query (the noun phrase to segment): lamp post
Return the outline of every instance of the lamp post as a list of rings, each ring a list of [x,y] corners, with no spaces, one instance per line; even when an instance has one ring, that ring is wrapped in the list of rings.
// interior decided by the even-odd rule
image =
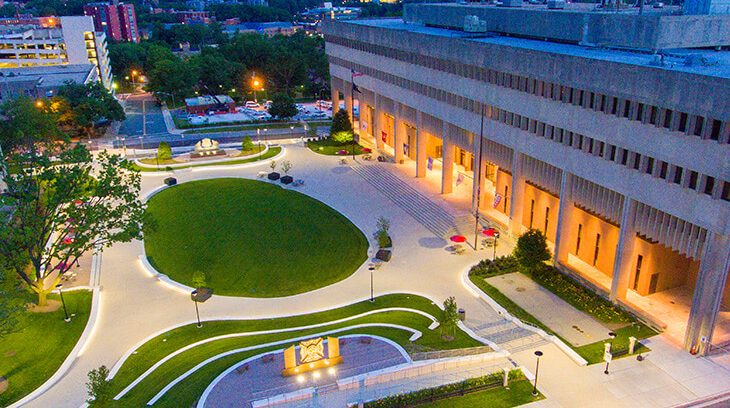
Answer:
[[[292,125],[290,125],[290,137],[293,138],[293,132],[294,126]]]
[[[133,87],[132,92],[133,94],[136,90],[135,81],[135,76],[139,73],[135,70],[132,70],[131,73],[131,80]]]
[[[195,300],[193,300],[193,301],[195,305],[196,314],[197,322],[197,327],[200,328],[202,327],[202,324],[200,320],[199,310],[198,306],[198,302]]]
[[[260,128],[258,128],[256,129],[257,137],[257,141],[259,148],[259,153],[258,160],[261,160],[261,152],[262,150],[260,132]]]
[[[58,289],[63,308],[65,317],[64,320],[67,323],[71,321],[71,319],[68,314],[62,290],[63,285],[61,284],[57,284],[56,287]]]
[[[610,339],[609,342],[609,346],[605,353],[604,358],[606,362],[606,366],[604,372],[604,374],[608,375],[609,373],[609,367],[612,357],[612,351],[613,341],[616,337],[616,333],[612,332],[608,333]]]
[[[374,282],[373,278],[375,267],[371,266],[369,267],[370,275],[370,301],[371,303],[374,302]]]
[[[269,142],[267,136],[266,137],[268,129],[269,128],[265,128],[263,129],[264,133],[265,144],[268,146],[269,146]]]
[[[534,352],[534,353],[536,357],[536,364],[535,377],[532,395],[536,397],[538,394],[537,388],[539,369],[539,364],[540,358],[543,354],[544,353],[539,350],[538,350]]]

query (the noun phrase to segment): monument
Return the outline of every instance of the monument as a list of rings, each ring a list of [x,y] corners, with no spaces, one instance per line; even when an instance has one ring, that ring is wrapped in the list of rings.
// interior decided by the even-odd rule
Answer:
[[[219,143],[216,141],[209,138],[204,138],[196,143],[194,147],[194,151],[190,153],[191,160],[192,159],[225,155],[225,151],[219,148]]]
[[[339,339],[335,337],[327,337],[327,352],[325,357],[324,348],[324,341],[321,337],[300,342],[299,363],[297,363],[296,354],[296,346],[292,345],[284,351],[284,363],[285,367],[281,375],[285,377],[296,375],[322,368],[333,366],[342,362],[342,357],[339,351]]]

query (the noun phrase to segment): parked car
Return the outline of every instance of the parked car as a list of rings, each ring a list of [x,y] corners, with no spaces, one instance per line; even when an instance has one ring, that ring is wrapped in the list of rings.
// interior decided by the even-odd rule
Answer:
[[[246,108],[253,109],[257,109],[261,107],[257,102],[251,101],[247,101],[245,105]]]

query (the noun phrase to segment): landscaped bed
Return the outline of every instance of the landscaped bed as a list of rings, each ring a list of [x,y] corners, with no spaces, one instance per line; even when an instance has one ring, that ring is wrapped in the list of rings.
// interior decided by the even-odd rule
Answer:
[[[538,327],[553,335],[560,336],[487,282],[486,278],[514,272],[520,272],[577,309],[591,316],[601,323],[613,329],[616,337],[613,341],[613,351],[628,349],[630,336],[640,340],[656,335],[655,331],[642,323],[632,315],[621,308],[582,286],[571,278],[552,267],[543,265],[527,273],[521,270],[513,256],[499,257],[495,262],[484,260],[472,268],[469,274],[469,279],[486,294],[498,303],[514,316],[522,321]],[[603,362],[604,345],[609,339],[606,332],[606,339],[578,347],[561,338],[563,341],[591,364]],[[647,347],[637,343],[634,353],[640,353],[650,351]]]
[[[389,338],[410,351],[449,349],[482,346],[457,328],[452,342],[444,340],[439,329],[429,331],[430,319],[422,315],[406,311],[385,311],[337,323],[326,323],[390,307],[398,307],[419,310],[437,318],[442,311],[429,300],[415,295],[393,294],[376,298],[375,302],[364,301],[340,308],[318,313],[274,319],[205,322],[203,328],[199,329],[194,324],[174,329],[152,339],[140,347],[128,358],[112,381],[115,395],[164,357],[184,347],[205,339],[228,334],[292,328],[324,323],[321,327],[302,329],[293,331],[220,339],[191,348],[185,351],[162,364],[113,406],[142,407],[158,392],[171,381],[199,363],[213,356],[235,349],[328,331],[342,329],[336,336],[348,334],[370,334]],[[165,407],[189,406],[198,399],[207,385],[224,370],[245,358],[284,347],[278,345],[232,354],[207,364],[168,391],[155,405]],[[389,327],[365,327],[357,329],[345,329],[352,325],[378,323],[398,324],[421,331],[424,336],[414,342],[410,342],[411,332]]]
[[[154,227],[145,234],[145,252],[154,267],[174,280],[192,287],[195,273],[206,275],[207,284],[219,295],[259,297],[279,297],[305,292],[337,282],[352,274],[367,258],[368,241],[362,232],[345,217],[326,205],[305,195],[264,182],[240,179],[215,179],[185,183],[158,193],[148,203],[148,214],[154,218]]]
[[[219,166],[244,164],[268,159],[277,155],[281,152],[282,148],[278,146],[274,147],[271,147],[261,155],[234,160],[222,160],[217,162],[207,163],[201,163],[189,162],[189,166],[182,166],[173,168],[168,166],[164,167],[160,166],[160,168],[152,168],[142,167],[132,163],[132,167],[137,170],[142,172],[146,172],[169,171],[189,168],[194,167]],[[140,160],[148,164],[156,163],[154,159],[143,159]],[[247,155],[259,153],[257,148]],[[152,161],[152,163],[145,162],[144,160]]]
[[[50,313],[37,313],[25,312],[18,323],[18,331],[10,334],[0,340],[0,375],[8,379],[9,389],[0,395],[0,406],[7,406],[28,394],[40,386],[56,372],[78,341],[87,323],[91,307],[92,291],[68,291],[64,293],[64,298],[69,314],[76,314],[68,324],[64,320],[64,312],[62,308]],[[49,299],[59,301],[58,295],[50,295]]]
[[[336,155],[343,156],[352,155],[353,143],[349,142],[343,143],[337,142],[330,138],[312,141],[307,142],[307,146],[313,151],[320,154],[329,155]],[[354,144],[355,155],[359,155],[365,153],[369,153],[371,149],[364,148],[355,142]]]

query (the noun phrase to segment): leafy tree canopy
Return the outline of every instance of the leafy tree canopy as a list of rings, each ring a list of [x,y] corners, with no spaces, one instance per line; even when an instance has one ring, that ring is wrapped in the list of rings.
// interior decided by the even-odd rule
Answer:
[[[289,118],[295,116],[298,112],[296,106],[292,97],[284,93],[276,93],[272,98],[272,102],[270,107],[268,111],[272,116],[280,118]]]
[[[546,237],[541,231],[532,229],[519,237],[513,254],[523,268],[528,271],[532,270],[541,265],[542,263],[551,259],[551,255],[547,245]]]

